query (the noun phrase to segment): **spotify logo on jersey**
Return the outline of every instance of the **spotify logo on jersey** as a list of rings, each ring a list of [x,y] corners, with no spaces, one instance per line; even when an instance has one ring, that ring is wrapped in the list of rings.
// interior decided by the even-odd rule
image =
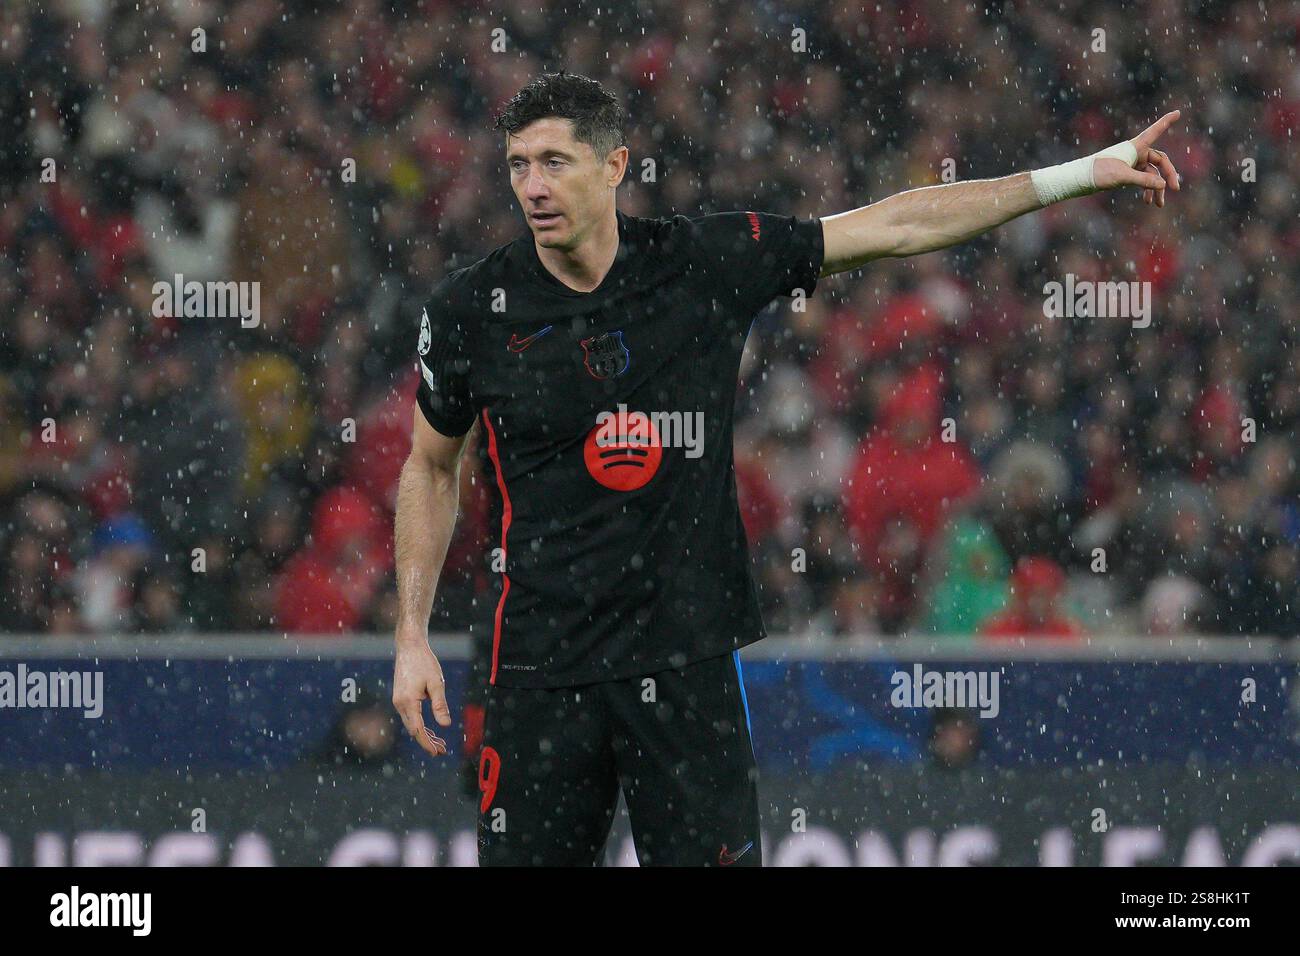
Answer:
[[[612,490],[629,491],[640,488],[650,481],[659,468],[665,448],[682,448],[686,459],[697,459],[703,456],[704,416],[702,411],[686,412],[679,411],[629,412],[626,404],[620,403],[617,412],[602,412],[597,415],[596,425],[587,437],[584,448],[584,459],[589,472],[596,481]]]
[[[620,491],[630,491],[643,487],[656,473],[661,463],[663,451],[659,432],[648,415],[638,412],[627,413],[626,406],[620,406],[620,413],[603,412],[585,441],[584,456],[587,469],[594,479],[607,488]]]

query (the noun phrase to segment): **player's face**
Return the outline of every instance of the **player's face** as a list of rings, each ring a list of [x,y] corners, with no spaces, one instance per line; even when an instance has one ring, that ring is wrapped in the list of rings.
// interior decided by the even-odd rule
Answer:
[[[624,146],[605,157],[597,157],[591,146],[573,139],[571,120],[556,118],[544,118],[531,123],[516,134],[507,136],[507,163],[513,189],[537,244],[544,247],[570,249],[577,247],[602,215],[607,215],[613,188],[621,178]]]

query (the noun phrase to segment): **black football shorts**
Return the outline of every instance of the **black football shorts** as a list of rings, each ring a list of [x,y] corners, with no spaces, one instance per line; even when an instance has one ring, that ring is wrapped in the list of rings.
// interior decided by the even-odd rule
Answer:
[[[594,866],[602,856],[621,788],[627,805],[637,856],[641,865],[696,866],[761,866],[756,767],[738,655],[734,653],[646,676],[561,689],[488,688],[483,743],[479,763],[479,865]]]

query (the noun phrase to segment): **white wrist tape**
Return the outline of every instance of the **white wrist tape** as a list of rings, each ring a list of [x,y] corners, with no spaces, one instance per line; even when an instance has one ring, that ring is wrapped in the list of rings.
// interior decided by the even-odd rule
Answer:
[[[1094,162],[1100,158],[1116,158],[1133,167],[1137,160],[1137,149],[1130,141],[1124,141],[1086,157],[1054,166],[1031,171],[1031,179],[1041,205],[1045,206],[1063,200],[1091,194],[1097,191],[1094,178]]]

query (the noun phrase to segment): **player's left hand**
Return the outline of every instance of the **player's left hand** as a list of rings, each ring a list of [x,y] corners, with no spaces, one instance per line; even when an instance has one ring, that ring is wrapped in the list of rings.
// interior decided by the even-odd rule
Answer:
[[[1098,189],[1109,189],[1130,185],[1143,187],[1143,203],[1164,207],[1165,203],[1165,189],[1170,188],[1176,191],[1181,190],[1181,179],[1167,153],[1153,147],[1153,143],[1180,118],[1180,111],[1176,110],[1162,116],[1139,135],[1130,141],[1138,151],[1134,166],[1130,167],[1122,160],[1108,157],[1097,159],[1093,168],[1094,182]]]

